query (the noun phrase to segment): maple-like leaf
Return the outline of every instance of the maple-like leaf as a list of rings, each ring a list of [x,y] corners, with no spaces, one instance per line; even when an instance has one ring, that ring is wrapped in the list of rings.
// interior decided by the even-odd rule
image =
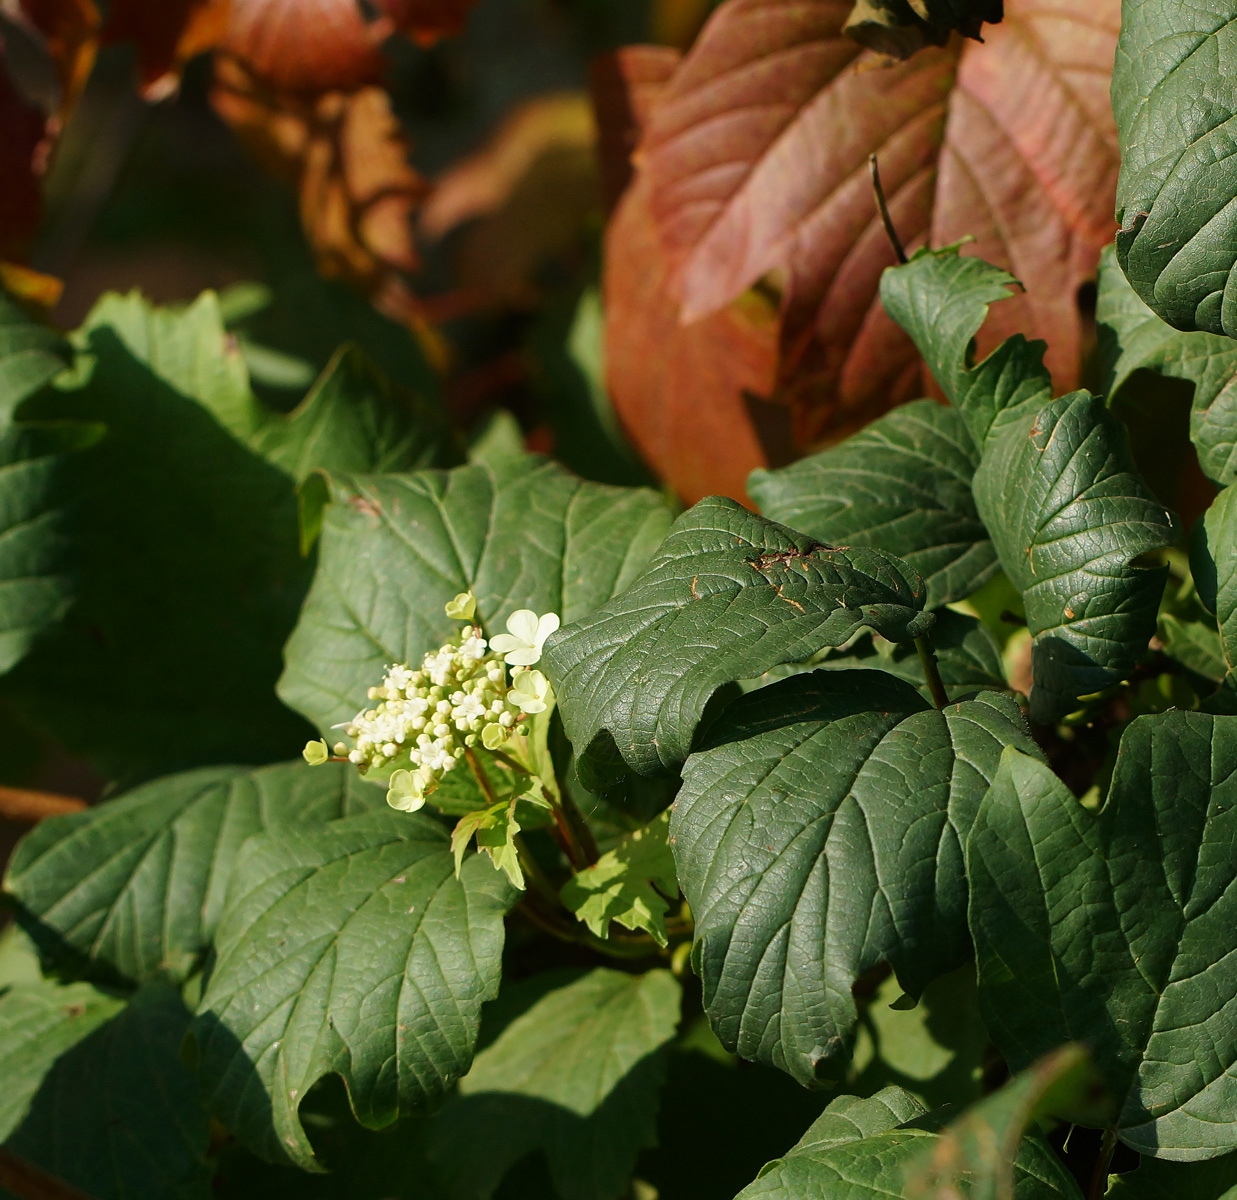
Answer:
[[[753,466],[769,465],[769,456],[756,429],[753,411],[773,426],[783,412],[761,402],[775,384],[777,356],[777,316],[770,302],[751,294],[686,327],[677,321],[677,305],[669,289],[668,263],[650,209],[650,179],[640,170],[621,198],[606,229],[603,284],[607,386],[628,432],[652,467],[672,483],[688,504],[716,491],[743,498],[747,474]],[[674,66],[674,58],[661,47],[632,47],[613,59],[613,69],[601,76],[606,85],[605,102],[597,104],[601,148],[614,156],[634,140],[622,122],[640,123],[656,108],[659,84]],[[611,179],[622,171],[621,161],[609,169]],[[627,82],[627,99],[622,100],[622,81]]]
[[[908,248],[975,237],[965,250],[1010,269],[1027,288],[987,322],[980,350],[1019,330],[1049,341],[1047,361],[1059,391],[1076,385],[1082,346],[1082,321],[1072,301],[1111,236],[1118,150],[1107,92],[1120,14],[1119,0],[1007,0],[1004,23],[984,27],[985,44],[954,42],[887,69],[842,32],[852,5],[844,0],[725,0],[666,86],[638,151],[651,178],[651,207],[670,266],[673,291],[689,328],[768,276],[783,288],[780,377],[793,408],[795,441],[801,447],[840,437],[896,403],[922,393],[925,376],[912,346],[880,308],[878,277],[894,256],[876,216],[866,160],[876,151],[895,223]],[[709,469],[715,446],[701,437],[673,448],[668,476],[677,485],[705,474],[717,489],[735,474]],[[614,397],[647,456],[658,458],[660,431],[641,431],[624,393]],[[612,235],[609,252],[620,257],[630,250]],[[697,405],[695,397],[670,395],[671,405]]]

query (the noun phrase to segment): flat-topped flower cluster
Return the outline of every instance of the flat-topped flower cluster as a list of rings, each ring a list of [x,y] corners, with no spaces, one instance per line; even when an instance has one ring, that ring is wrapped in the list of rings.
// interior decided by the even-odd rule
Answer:
[[[388,803],[406,812],[421,808],[429,791],[478,743],[487,750],[499,750],[526,717],[544,711],[553,700],[547,678],[532,667],[539,661],[544,640],[559,627],[558,615],[519,610],[508,617],[507,632],[487,640],[474,622],[476,602],[471,593],[462,593],[446,605],[447,616],[467,623],[453,638],[425,656],[418,670],[401,663],[389,666],[381,683],[368,691],[369,699],[378,703],[358,713],[343,729],[353,745],[340,741],[333,748],[335,758],[350,761],[364,774],[377,770],[389,775]],[[324,740],[308,743],[303,756],[313,765],[331,758]]]

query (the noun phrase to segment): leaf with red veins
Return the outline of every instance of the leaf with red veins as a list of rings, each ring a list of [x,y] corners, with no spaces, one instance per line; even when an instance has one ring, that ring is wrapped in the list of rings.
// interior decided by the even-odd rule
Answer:
[[[1014,329],[1049,340],[1048,363],[1059,391],[1077,382],[1083,327],[1072,298],[1095,270],[1099,250],[1111,238],[1118,151],[1106,92],[1120,18],[1120,0],[1008,0],[1004,23],[984,28],[985,41],[925,51],[888,70],[841,33],[850,5],[839,0],[725,0],[668,84],[639,149],[652,179],[651,204],[672,269],[671,284],[685,322],[715,311],[767,275],[783,286],[780,378],[794,409],[799,446],[844,433],[922,390],[926,381],[912,346],[878,306],[879,276],[894,258],[875,214],[866,158],[875,151],[896,225],[906,246],[976,238],[966,250],[1014,271],[1028,290],[994,313],[983,340],[994,344]]]

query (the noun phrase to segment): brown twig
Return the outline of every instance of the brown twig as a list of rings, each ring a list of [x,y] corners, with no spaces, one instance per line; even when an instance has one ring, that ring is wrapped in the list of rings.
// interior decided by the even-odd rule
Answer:
[[[87,807],[86,803],[79,798],[34,790],[0,787],[0,818],[16,821],[34,823],[49,817],[79,811]]]
[[[906,253],[892,220],[886,201],[880,177],[877,157],[874,153],[869,155],[869,164],[877,208],[887,236],[895,253],[898,262],[903,265],[908,261]]]
[[[0,1147],[0,1185],[22,1200],[94,1200],[91,1196]]]

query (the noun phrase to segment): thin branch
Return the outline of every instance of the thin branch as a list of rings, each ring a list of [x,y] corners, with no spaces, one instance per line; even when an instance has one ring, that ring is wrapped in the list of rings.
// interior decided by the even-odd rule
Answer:
[[[4,1148],[0,1148],[0,1185],[22,1200],[93,1200],[90,1195],[33,1165]]]
[[[22,822],[37,822],[49,817],[83,810],[87,806],[84,801],[76,797],[25,789],[0,787],[0,818]]]
[[[926,637],[915,638],[915,643],[928,687],[935,707],[939,709],[945,708],[949,702],[939,671],[936,655],[930,643]]]
[[[905,264],[908,260],[903,246],[892,220],[886,201],[880,177],[877,157],[874,153],[869,155],[869,164],[877,209],[889,241],[900,264]]]

